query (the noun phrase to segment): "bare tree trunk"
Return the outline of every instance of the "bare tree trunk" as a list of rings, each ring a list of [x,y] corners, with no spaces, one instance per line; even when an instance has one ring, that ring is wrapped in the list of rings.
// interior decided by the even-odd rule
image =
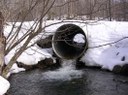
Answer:
[[[108,0],[108,11],[109,17],[109,21],[113,21],[112,20],[111,7],[112,7],[111,4],[111,0]]]
[[[126,2],[127,4],[126,0],[122,0],[123,5],[122,3],[123,7],[122,5],[123,9],[122,7],[123,15],[123,21],[127,21],[127,16],[126,18],[127,13]]]
[[[68,3],[68,4],[67,8],[68,6],[67,15],[67,19],[71,18],[70,17],[70,3]],[[69,0],[69,2],[70,2],[70,1]]]
[[[2,14],[2,12],[0,12],[0,76],[2,74],[2,70],[4,65],[4,61],[5,49],[5,38],[3,32],[3,26],[4,18]]]

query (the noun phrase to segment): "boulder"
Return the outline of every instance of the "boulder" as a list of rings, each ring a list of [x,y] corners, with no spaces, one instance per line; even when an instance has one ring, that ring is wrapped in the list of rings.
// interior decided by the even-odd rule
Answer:
[[[114,66],[113,70],[112,71],[117,74],[128,76],[128,64],[124,64],[123,66],[118,65]]]
[[[35,69],[44,69],[42,70],[47,69],[55,69],[59,67],[60,67],[60,62],[58,60],[60,59],[56,59],[56,63],[54,63],[52,58],[46,58],[46,59],[39,61],[38,64],[31,65],[27,65],[20,62],[17,62],[18,67],[25,68],[26,70],[27,71]]]
[[[128,76],[128,64],[126,64],[122,66],[121,70],[121,74],[124,75]]]
[[[77,60],[76,63],[76,68],[79,69],[85,68],[85,63],[79,60]]]
[[[119,74],[121,72],[121,68],[123,68],[119,65],[115,65],[112,71],[113,72],[117,74]]]
[[[52,46],[52,36],[54,35],[51,35],[45,38],[46,39],[41,39],[37,41],[37,45],[42,48],[51,48]]]

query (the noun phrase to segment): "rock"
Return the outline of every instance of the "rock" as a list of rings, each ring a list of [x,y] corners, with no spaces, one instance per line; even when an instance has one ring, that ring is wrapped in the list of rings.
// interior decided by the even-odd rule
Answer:
[[[76,61],[76,68],[79,69],[87,68],[90,69],[101,69],[101,67],[99,66],[87,66],[86,63],[83,62],[79,60],[79,57]]]
[[[50,69],[51,70],[59,68],[61,65],[60,66],[61,62],[59,58],[56,58],[56,60],[55,64],[52,58],[46,58],[46,59],[39,62],[38,63],[36,66],[37,68],[42,69]]]
[[[85,68],[85,63],[81,61],[77,60],[76,63],[76,68],[79,69]]]
[[[115,65],[112,71],[113,72],[117,74],[119,74],[121,72],[121,68],[123,68],[119,65]]]
[[[23,68],[25,68],[26,71],[28,71],[36,68],[36,65],[27,65],[20,62],[16,62],[18,67]]]
[[[128,76],[128,64],[126,64],[122,66],[121,70],[121,74],[124,75]]]
[[[58,59],[56,59],[56,63],[54,63],[52,58],[47,58],[44,60],[42,60],[37,63],[39,64],[30,65],[26,65],[20,62],[17,62],[18,67],[25,68],[26,70],[27,71],[35,69],[44,69],[42,70],[47,69],[55,69],[59,67],[60,67],[60,61],[59,63]]]
[[[52,46],[52,42],[51,44],[52,40],[52,36],[54,35],[51,35],[49,36],[44,39],[39,40],[37,41],[37,45],[42,48],[51,48]]]
[[[39,61],[37,65],[36,64],[36,68],[41,68],[39,69],[47,68],[56,63],[53,62],[53,59],[49,58],[46,58],[46,59]]]
[[[128,76],[128,64],[124,64],[123,66],[118,65],[114,66],[113,70],[112,71],[117,74]]]

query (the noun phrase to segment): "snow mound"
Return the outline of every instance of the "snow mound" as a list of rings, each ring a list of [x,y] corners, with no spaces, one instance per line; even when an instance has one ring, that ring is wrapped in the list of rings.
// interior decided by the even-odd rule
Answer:
[[[85,39],[84,35],[80,34],[76,34],[73,40],[74,42],[81,43],[85,43]]]
[[[10,84],[7,80],[0,76],[0,95],[4,95],[10,87]]]
[[[50,52],[52,52],[51,48],[45,49],[43,49],[39,47],[36,45],[32,46],[31,48],[29,48],[23,52],[17,60],[19,62],[23,63],[27,65],[31,65],[36,64],[40,61],[45,59],[46,58],[51,58],[52,57],[52,53]],[[5,62],[7,65],[9,61],[15,53],[15,49],[11,51],[5,58],[6,59]]]

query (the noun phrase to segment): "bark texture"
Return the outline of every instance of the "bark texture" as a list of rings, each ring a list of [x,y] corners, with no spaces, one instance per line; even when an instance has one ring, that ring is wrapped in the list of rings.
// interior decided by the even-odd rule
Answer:
[[[2,14],[2,12],[0,12],[0,74],[1,76],[4,64],[5,60],[4,62],[5,50],[6,38],[4,36],[3,30],[4,18]]]

